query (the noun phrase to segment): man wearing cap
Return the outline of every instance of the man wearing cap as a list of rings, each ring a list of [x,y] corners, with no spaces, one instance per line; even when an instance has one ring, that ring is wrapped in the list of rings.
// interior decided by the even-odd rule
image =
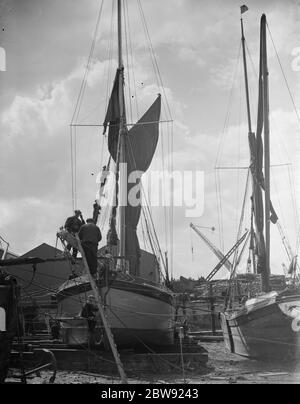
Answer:
[[[75,215],[70,217],[66,220],[65,227],[66,230],[73,235],[75,235],[75,233],[78,233],[81,227],[81,226],[85,224],[85,222],[82,216],[82,214],[80,210],[75,210]],[[76,259],[78,253],[77,249],[73,247],[72,258]],[[72,246],[71,244],[68,244],[66,248],[69,252],[71,250]]]
[[[99,228],[95,223],[93,219],[87,219],[87,223],[81,226],[78,235],[80,239],[82,247],[84,251],[89,268],[92,275],[95,276],[97,272],[97,260],[98,244],[102,238],[101,232]]]

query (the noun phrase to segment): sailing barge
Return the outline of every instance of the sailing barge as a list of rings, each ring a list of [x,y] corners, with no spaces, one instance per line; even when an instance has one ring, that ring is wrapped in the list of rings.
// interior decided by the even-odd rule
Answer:
[[[258,120],[256,134],[252,133],[247,73],[243,20],[241,20],[243,49],[249,133],[249,140],[251,155],[251,163],[250,168],[252,179],[252,209],[255,225],[252,229],[252,243],[256,245],[257,256],[253,255],[253,262],[254,272],[261,275],[262,292],[256,298],[250,299],[237,307],[234,307],[233,297],[229,296],[225,312],[221,314],[221,321],[226,346],[231,352],[248,357],[267,360],[279,359],[281,360],[298,358],[300,353],[300,292],[296,286],[291,286],[281,292],[271,291],[270,282],[270,222],[276,223],[278,218],[273,208],[270,197],[270,142],[269,119],[269,84],[267,60],[266,22],[266,16],[262,14],[260,33],[260,59]],[[232,280],[238,269],[237,264],[232,273]],[[263,204],[263,190],[266,198]],[[264,142],[261,136],[264,129]],[[296,270],[296,259],[294,264]],[[262,171],[264,165],[264,175]]]
[[[137,235],[137,227],[140,219],[142,207],[141,202],[137,205],[131,205],[129,195],[140,182],[132,184],[127,180],[133,172],[146,172],[150,165],[156,150],[159,137],[159,126],[161,111],[161,95],[159,95],[148,110],[137,123],[129,129],[126,123],[126,110],[124,90],[124,70],[122,48],[122,0],[118,0],[118,57],[119,61],[104,123],[105,133],[108,129],[108,148],[110,156],[109,162],[113,159],[117,181],[114,193],[117,204],[111,208],[107,241],[107,248],[114,259],[113,265],[106,274],[97,280],[98,289],[106,308],[106,314],[117,346],[152,345],[172,345],[174,341],[175,313],[174,293],[161,282],[160,276],[153,282],[140,274],[160,273],[158,257],[153,254],[154,260],[148,266],[147,271],[141,271],[141,252]],[[79,345],[86,344],[88,339],[86,320],[78,317],[84,303],[91,289],[87,276],[82,276],[66,282],[57,290],[58,312],[66,342],[72,345]],[[125,165],[127,170],[127,176],[122,170]],[[143,190],[140,186],[139,195],[141,196]],[[160,255],[160,263],[164,260]]]
[[[6,274],[0,269],[0,384],[4,382],[8,371],[10,358],[10,354],[12,347],[13,339],[17,333],[18,329],[17,295],[18,291],[18,288],[14,279]]]

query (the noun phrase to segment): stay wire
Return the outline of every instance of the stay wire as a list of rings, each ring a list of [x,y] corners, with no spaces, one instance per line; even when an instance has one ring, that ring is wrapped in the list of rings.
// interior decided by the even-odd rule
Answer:
[[[286,76],[284,71],[283,66],[280,59],[277,49],[274,42],[273,37],[267,21],[267,26],[268,30],[274,50],[276,54],[277,59],[280,66],[280,68],[286,84],[288,92],[290,96],[294,109],[296,115],[299,123],[300,123],[300,116],[294,100],[293,94],[292,93]]]

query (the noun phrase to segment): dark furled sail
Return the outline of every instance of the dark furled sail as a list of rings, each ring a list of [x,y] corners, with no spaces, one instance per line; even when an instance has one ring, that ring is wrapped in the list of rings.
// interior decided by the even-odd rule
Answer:
[[[251,160],[250,167],[252,176],[253,192],[253,196],[252,198],[254,210],[256,233],[255,237],[256,243],[256,253],[258,257],[257,268],[257,273],[262,273],[265,267],[266,248],[264,234],[264,208],[262,192],[265,190],[265,184],[263,172],[263,157],[264,149],[262,137],[262,133],[264,125],[264,73],[262,56],[263,54],[263,37],[261,34],[260,51],[259,82],[258,105],[256,136],[253,132],[249,134],[249,141]],[[270,212],[271,210],[270,218],[271,222],[275,224],[277,222],[278,218],[271,202],[270,203]]]
[[[109,123],[108,145],[110,153],[116,162],[115,157],[117,153],[118,139],[119,134],[120,116],[119,89],[121,69],[117,69],[113,87],[108,107],[105,119],[103,124],[104,128],[104,134],[106,133],[107,127]]]
[[[156,100],[138,123],[126,135],[126,157],[128,173],[128,177],[134,171],[146,172],[149,167],[155,152],[159,136],[159,123],[161,107],[161,98],[159,95]],[[141,210],[141,205],[134,206],[129,202],[125,210],[126,234],[126,256],[130,263],[130,272],[134,275],[139,275],[140,250],[137,235],[137,226],[140,218]],[[128,183],[128,195],[130,195],[130,191],[140,182],[139,178],[135,183]],[[140,199],[138,194],[136,199]]]
[[[161,97],[160,94],[152,105],[139,121],[139,122],[128,131],[126,128],[124,133],[125,139],[125,160],[127,164],[127,179],[135,170],[143,173],[148,169],[151,163],[156,149],[159,136],[159,122],[161,110]],[[132,275],[139,275],[140,250],[137,235],[137,226],[140,218],[141,210],[141,205],[139,202],[136,207],[132,205],[128,199],[129,195],[135,192],[136,188],[140,181],[140,178],[136,178],[134,183],[127,183],[127,205],[125,208],[125,252],[126,258],[129,262],[129,270]],[[119,74],[122,72],[118,69],[115,80],[104,125],[105,131],[109,122],[108,146],[110,154],[116,163],[117,161],[120,117],[119,98],[120,94],[119,87]],[[136,192],[136,200],[140,199],[139,192]]]

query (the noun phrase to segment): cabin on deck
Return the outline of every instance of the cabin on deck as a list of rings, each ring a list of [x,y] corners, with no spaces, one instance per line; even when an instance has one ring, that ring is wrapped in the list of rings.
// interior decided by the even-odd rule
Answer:
[[[154,283],[159,283],[160,281],[160,273],[158,265],[157,257],[153,254],[141,249],[140,250],[140,273],[139,277]],[[98,254],[99,257],[105,255],[106,246],[103,246],[103,247],[99,249]]]

